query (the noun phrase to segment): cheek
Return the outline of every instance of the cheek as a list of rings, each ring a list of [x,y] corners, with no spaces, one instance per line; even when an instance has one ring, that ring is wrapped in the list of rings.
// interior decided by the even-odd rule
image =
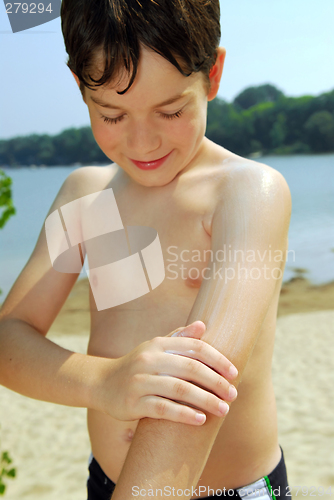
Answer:
[[[99,119],[91,122],[91,126],[93,135],[97,143],[102,150],[111,150],[118,141],[116,126],[112,131],[112,125],[109,125],[103,122],[105,121]]]
[[[178,143],[193,142],[197,140],[199,136],[203,136],[205,132],[205,120],[203,123],[203,120],[197,116],[194,116],[186,120],[181,120],[175,127],[173,132],[175,138]]]

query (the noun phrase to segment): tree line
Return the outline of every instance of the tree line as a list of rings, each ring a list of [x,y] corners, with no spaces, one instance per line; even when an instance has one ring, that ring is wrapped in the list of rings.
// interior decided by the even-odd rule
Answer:
[[[206,136],[214,142],[239,155],[244,156],[276,154],[300,154],[334,152],[334,90],[317,96],[287,97],[279,89],[269,84],[247,88],[236,97],[231,104],[218,97],[208,104],[208,112]],[[49,166],[83,164],[105,164],[111,162],[96,144],[90,126],[79,128],[70,128],[55,136],[34,134],[0,141],[0,166],[7,167],[39,165]]]

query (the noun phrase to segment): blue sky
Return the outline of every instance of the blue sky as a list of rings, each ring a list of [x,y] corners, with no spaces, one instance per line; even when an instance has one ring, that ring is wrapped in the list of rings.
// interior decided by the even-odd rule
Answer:
[[[258,0],[221,0],[221,23],[222,33],[221,44],[228,51],[219,96],[230,101],[241,91],[249,86],[270,83],[276,86],[289,96],[314,95],[334,89],[334,66],[333,62],[334,46],[334,0],[282,0],[278,1]],[[36,28],[13,34],[5,10],[5,4],[0,2],[0,139],[33,133],[44,133],[55,134],[66,128],[89,125],[88,113],[72,76],[65,63],[67,55],[64,49],[59,18]]]

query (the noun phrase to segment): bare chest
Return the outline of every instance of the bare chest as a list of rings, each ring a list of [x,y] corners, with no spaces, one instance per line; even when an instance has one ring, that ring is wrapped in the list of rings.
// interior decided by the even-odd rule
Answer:
[[[103,255],[103,265],[97,270],[96,263],[89,269],[91,318],[91,335],[88,352],[93,355],[116,357],[122,356],[143,342],[157,336],[164,336],[178,327],[185,326],[203,279],[206,279],[208,262],[210,258],[211,238],[208,232],[214,207],[214,187],[208,180],[200,179],[175,184],[163,188],[137,189],[116,180],[108,185],[114,197],[121,223],[112,240],[101,239],[100,245],[105,244]],[[106,298],[114,297],[121,303],[110,306],[113,300],[100,301],[105,307],[99,308],[99,297]],[[103,218],[112,217],[111,211],[104,210]]]

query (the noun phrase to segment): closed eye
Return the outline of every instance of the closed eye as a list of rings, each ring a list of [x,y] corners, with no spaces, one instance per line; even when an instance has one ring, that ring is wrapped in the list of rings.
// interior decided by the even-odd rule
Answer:
[[[161,117],[165,119],[170,120],[177,118],[179,118],[182,114],[183,110],[182,109],[172,114],[160,113],[159,113]],[[105,123],[113,124],[117,124],[119,122],[123,120],[124,116],[125,115],[121,115],[121,116],[114,118],[110,118],[105,116],[101,116]]]
[[[115,124],[119,122],[123,119],[124,115],[122,115],[120,116],[115,118],[111,118],[103,116],[102,117],[104,121],[105,122],[111,124]]]
[[[161,116],[165,119],[172,120],[170,119],[179,118],[182,114],[183,110],[181,109],[175,113],[171,114],[160,113]]]

